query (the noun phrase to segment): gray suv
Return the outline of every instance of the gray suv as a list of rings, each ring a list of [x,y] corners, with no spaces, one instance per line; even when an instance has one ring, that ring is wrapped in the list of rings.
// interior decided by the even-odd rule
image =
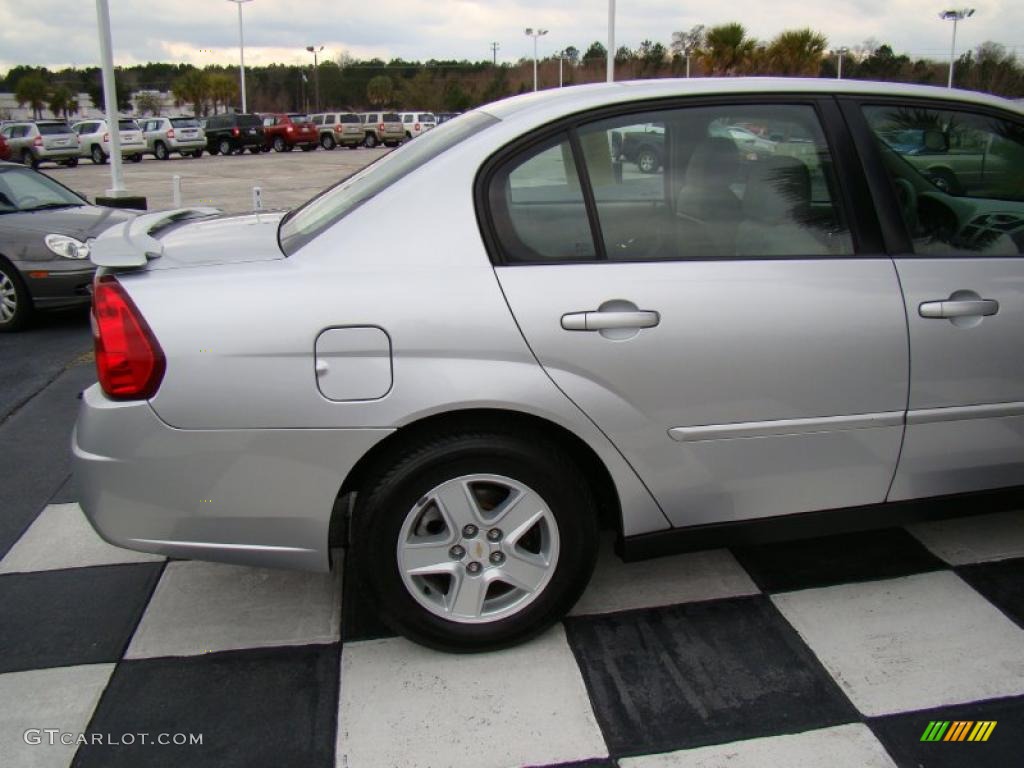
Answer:
[[[5,124],[0,130],[9,147],[11,159],[18,161],[37,169],[42,162],[52,162],[70,167],[77,166],[79,151],[79,138],[65,121],[53,121],[15,122]]]
[[[157,117],[138,121],[142,129],[147,153],[152,153],[158,160],[167,160],[173,152],[196,158],[201,157],[206,147],[206,134],[195,117],[180,116],[182,117]]]

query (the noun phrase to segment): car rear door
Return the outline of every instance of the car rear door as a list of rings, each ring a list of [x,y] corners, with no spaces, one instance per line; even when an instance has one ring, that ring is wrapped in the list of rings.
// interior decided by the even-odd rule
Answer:
[[[947,101],[895,102],[876,99],[857,103],[844,101],[844,108],[872,171],[873,195],[888,218],[886,229],[905,296],[910,339],[911,381],[905,442],[890,498],[896,500],[1005,487],[1024,484],[1024,317],[1024,118],[990,108]],[[926,144],[933,147],[926,164],[906,156],[880,138],[897,128],[927,132]],[[943,162],[946,154],[955,155],[955,163]]]
[[[511,148],[484,173],[489,220],[485,229],[503,291],[529,345],[554,382],[612,439],[654,494],[674,525],[706,524],[883,501],[897,463],[908,382],[906,320],[893,262],[882,253],[877,222],[869,208],[851,206],[849,193],[863,194],[863,182],[833,100],[707,100],[703,105],[649,108],[592,121],[580,119]],[[644,169],[621,159],[622,136],[655,127],[666,139],[662,166]],[[771,145],[772,153],[753,153],[718,135],[717,126],[740,123],[787,138]],[[848,212],[856,215],[856,249]],[[831,148],[825,137],[825,122],[833,129]]]

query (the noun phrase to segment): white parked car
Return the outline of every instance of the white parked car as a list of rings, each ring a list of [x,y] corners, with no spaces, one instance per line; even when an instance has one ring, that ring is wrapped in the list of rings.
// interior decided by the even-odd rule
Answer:
[[[402,112],[400,114],[405,132],[407,138],[411,139],[421,135],[427,131],[436,127],[437,123],[436,117],[433,113],[425,112]]]
[[[205,132],[196,118],[185,116],[178,117],[158,117],[140,120],[140,124],[148,153],[152,153],[158,160],[167,160],[172,153],[179,153],[183,156],[198,158],[202,156],[207,144]]]
[[[106,120],[98,119],[91,119],[74,123],[71,128],[78,134],[80,156],[90,158],[94,164],[106,163],[112,151],[111,133]],[[133,119],[123,118],[118,120],[122,156],[137,162],[141,161],[146,149],[146,145],[141,128]]]

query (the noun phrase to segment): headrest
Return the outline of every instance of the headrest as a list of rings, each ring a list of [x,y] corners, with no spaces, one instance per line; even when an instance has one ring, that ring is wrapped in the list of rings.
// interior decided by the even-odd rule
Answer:
[[[685,178],[687,186],[697,187],[711,183],[728,184],[736,181],[739,169],[740,155],[735,142],[728,138],[713,137],[704,140],[696,146],[689,160]]]
[[[811,199],[810,175],[806,165],[798,159],[784,156],[772,156],[752,164],[743,199],[743,212],[746,218],[774,224],[789,220],[804,221]]]

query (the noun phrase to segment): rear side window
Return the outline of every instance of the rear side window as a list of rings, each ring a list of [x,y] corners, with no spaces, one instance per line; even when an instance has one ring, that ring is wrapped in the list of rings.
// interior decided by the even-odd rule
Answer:
[[[499,170],[490,185],[489,200],[496,232],[508,259],[511,263],[590,261],[597,258],[581,185],[568,136],[561,135],[519,157]],[[432,130],[422,138],[434,135]]]
[[[403,123],[409,123],[413,122],[413,116],[411,115],[403,115],[402,118]]]
[[[1024,125],[1018,122],[964,110],[941,107],[931,108],[877,105],[862,108],[878,146],[915,253],[929,255],[966,255],[999,256],[1024,254]]]
[[[323,125],[325,119],[325,115],[316,115],[312,117],[312,123],[318,126]],[[330,117],[331,116],[327,116],[329,122],[331,122]]]
[[[474,112],[442,129],[431,131],[402,149],[385,155],[361,171],[315,197],[283,218],[279,233],[279,242],[284,253],[289,256],[358,207],[397,181],[467,138],[498,122],[496,118],[484,112]]]
[[[828,148],[814,108],[808,105],[736,105],[668,109],[622,116],[582,125],[576,129],[578,153],[568,153],[565,141],[539,154],[534,149],[508,161],[490,180],[491,215],[502,256],[507,263],[540,263],[587,260],[632,261],[844,256],[853,253],[853,243],[837,199],[837,182]],[[584,201],[593,206],[589,215]]]
[[[66,124],[54,124],[38,124],[37,126],[40,134],[45,135],[54,135],[69,134],[73,133],[72,129]]]

